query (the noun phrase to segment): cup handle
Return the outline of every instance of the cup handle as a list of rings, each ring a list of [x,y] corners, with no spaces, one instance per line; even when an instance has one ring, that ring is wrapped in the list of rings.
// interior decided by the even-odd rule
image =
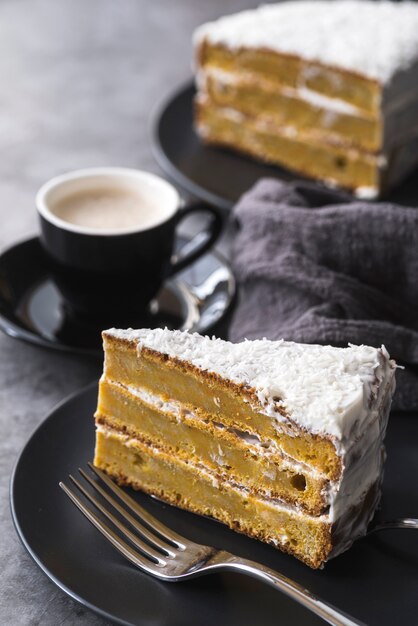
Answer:
[[[208,251],[214,244],[221,234],[223,225],[223,219],[222,215],[218,209],[201,202],[200,202],[180,208],[178,214],[176,226],[187,216],[193,213],[204,212],[209,213],[212,218],[207,228],[197,234],[188,242],[183,246],[179,252],[174,254],[171,259],[167,275],[168,277],[182,270]]]

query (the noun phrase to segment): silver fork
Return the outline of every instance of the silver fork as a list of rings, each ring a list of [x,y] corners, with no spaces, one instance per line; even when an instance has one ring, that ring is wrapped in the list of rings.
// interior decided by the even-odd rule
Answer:
[[[94,473],[131,511],[136,517],[130,513],[102,487],[99,483],[83,470],[79,469],[80,474],[100,497],[107,501],[136,532],[134,533],[82,484],[70,474],[69,478],[84,496],[88,500],[127,538],[132,545],[128,544],[111,528],[96,515],[75,492],[61,482],[59,484],[66,494],[91,523],[100,531],[121,554],[140,569],[162,580],[169,581],[179,581],[216,571],[234,571],[249,575],[262,580],[289,596],[333,626],[364,626],[364,624],[325,602],[297,583],[277,572],[261,564],[239,557],[228,552],[194,542],[181,536],[157,520],[111,480],[106,474],[89,463],[89,467]],[[399,520],[391,523],[389,527],[418,527],[418,520]],[[373,532],[389,526],[382,524],[373,526]]]

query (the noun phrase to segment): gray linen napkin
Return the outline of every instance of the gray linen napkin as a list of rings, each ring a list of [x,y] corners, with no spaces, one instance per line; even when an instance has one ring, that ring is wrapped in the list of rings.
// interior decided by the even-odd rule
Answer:
[[[230,326],[229,337],[234,342],[244,339],[266,338],[345,346],[349,343],[377,346],[384,344],[398,363],[406,366],[404,370],[398,370],[394,408],[402,410],[418,409],[418,209],[402,207],[388,203],[371,203],[352,199],[344,193],[320,188],[313,184],[301,182],[287,184],[264,178],[240,199],[233,212],[237,228],[234,238],[232,263],[239,285],[239,300]]]

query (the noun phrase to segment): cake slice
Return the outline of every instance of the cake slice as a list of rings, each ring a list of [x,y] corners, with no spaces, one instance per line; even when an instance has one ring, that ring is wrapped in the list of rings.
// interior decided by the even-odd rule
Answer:
[[[233,148],[263,160],[281,165],[300,173],[354,191],[358,196],[373,197],[393,187],[418,165],[418,9],[416,2],[395,2],[367,0],[304,0],[265,6],[221,18],[198,28],[194,35],[197,95],[195,105],[195,120],[197,132],[205,142]]]
[[[312,567],[321,567],[327,559],[348,548],[356,538],[364,533],[379,501],[384,457],[383,441],[394,387],[394,365],[385,350],[362,346],[339,348],[260,340],[235,344],[186,332],[163,330],[112,330],[103,332],[105,361],[96,414],[96,447],[94,463],[122,483],[155,495],[168,502],[200,514],[209,515],[246,534],[258,538],[294,555]]]

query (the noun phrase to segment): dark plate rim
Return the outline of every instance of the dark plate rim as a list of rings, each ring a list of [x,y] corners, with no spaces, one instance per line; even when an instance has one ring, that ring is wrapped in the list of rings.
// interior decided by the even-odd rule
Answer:
[[[98,381],[94,380],[82,388],[75,391],[56,404],[47,414],[31,433],[23,447],[20,451],[14,464],[9,483],[9,499],[10,511],[13,524],[20,541],[30,556],[43,573],[60,589],[74,600],[83,606],[104,618],[112,621],[123,626],[134,626],[131,622],[127,622],[87,601],[64,584],[45,566],[41,558],[30,546],[19,523],[15,505],[15,486],[16,476],[23,459],[34,438],[38,435],[64,406],[79,397],[89,394],[98,385]]]
[[[162,144],[160,131],[162,120],[169,106],[186,92],[194,89],[194,83],[193,79],[189,79],[174,90],[172,90],[159,101],[151,113],[150,122],[150,136],[152,153],[157,163],[168,176],[185,190],[194,196],[225,211],[230,211],[234,205],[234,201],[229,201],[221,196],[208,190],[191,180],[180,171],[169,158],[166,153]]]
[[[22,325],[18,324],[5,315],[0,310],[0,331],[2,331],[9,337],[35,346],[39,348],[45,348],[67,354],[80,355],[95,358],[100,358],[103,352],[99,349],[93,349],[67,345],[63,343],[55,343],[50,341],[38,334],[27,329]],[[229,273],[228,284],[227,290],[229,298],[227,305],[218,318],[213,324],[217,323],[226,315],[234,301],[236,293],[236,281],[230,263],[222,253],[214,247],[206,254],[214,256],[220,263],[226,267]],[[0,262],[3,257],[13,250],[25,244],[39,239],[38,234],[22,239],[0,250]],[[211,326],[199,330],[204,333],[210,330]],[[174,277],[171,281],[182,283]]]

